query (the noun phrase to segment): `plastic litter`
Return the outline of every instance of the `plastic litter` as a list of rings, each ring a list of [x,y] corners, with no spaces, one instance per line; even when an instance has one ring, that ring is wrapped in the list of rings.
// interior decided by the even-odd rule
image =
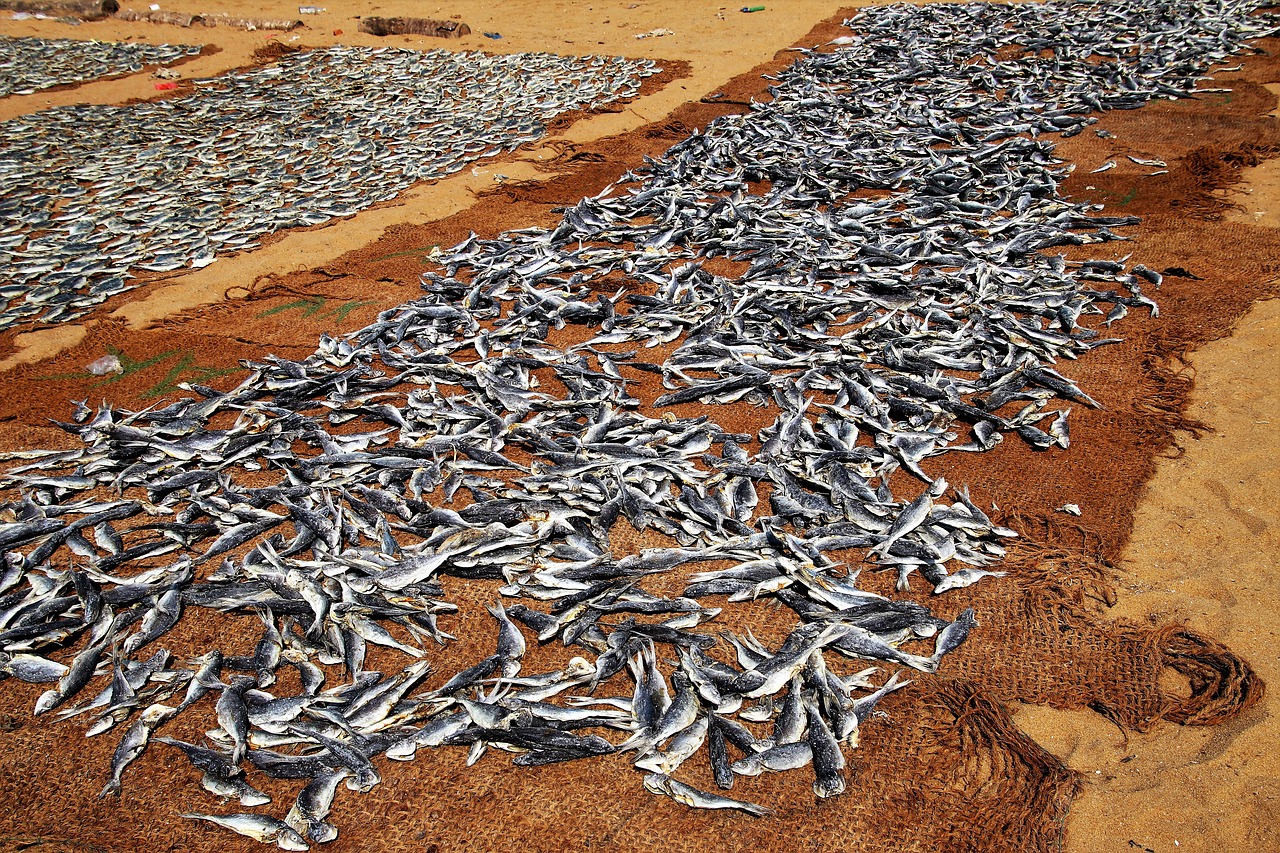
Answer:
[[[109,374],[118,374],[123,373],[124,369],[117,355],[107,355],[101,357],[86,365],[88,372],[97,376],[103,376]]]
[[[15,12],[10,18],[15,21],[38,20],[52,20],[64,24],[77,26],[83,22],[78,18],[71,16],[58,16],[50,15],[39,12]]]

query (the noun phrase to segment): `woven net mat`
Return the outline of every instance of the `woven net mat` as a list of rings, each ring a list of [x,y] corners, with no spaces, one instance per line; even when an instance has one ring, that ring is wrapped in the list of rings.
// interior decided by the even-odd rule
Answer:
[[[1115,140],[1086,133],[1059,144],[1060,155],[1080,165],[1065,192],[1108,204],[1107,213],[1142,215],[1133,241],[1092,247],[1094,257],[1134,253],[1132,262],[1191,275],[1165,274],[1159,319],[1122,321],[1115,329],[1126,339],[1070,365],[1072,377],[1105,405],[1102,410],[1073,409],[1071,448],[1040,454],[1013,440],[979,459],[946,459],[938,471],[954,484],[970,484],[976,500],[1018,510],[998,514],[1024,536],[1010,550],[1006,577],[968,590],[981,626],[935,677],[912,673],[913,684],[881,702],[882,713],[863,726],[846,796],[819,801],[805,772],[738,780],[732,795],[777,809],[772,819],[690,810],[642,791],[637,773],[619,756],[526,770],[492,754],[468,769],[463,749],[423,750],[412,764],[382,763],[384,782],[364,796],[341,791],[331,817],[343,832],[326,850],[553,851],[568,849],[1037,851],[1058,849],[1078,777],[1014,726],[1005,703],[1016,701],[1097,711],[1127,730],[1143,731],[1161,722],[1207,726],[1233,718],[1262,699],[1264,685],[1231,649],[1182,625],[1118,622],[1106,615],[1114,597],[1112,564],[1126,543],[1141,490],[1160,455],[1178,452],[1178,442],[1202,427],[1184,414],[1192,378],[1177,357],[1225,334],[1254,301],[1274,295],[1280,234],[1225,222],[1219,189],[1234,181],[1240,168],[1280,150],[1274,98],[1261,84],[1280,79],[1280,41],[1271,40],[1237,72],[1219,75],[1214,85],[1231,88],[1230,96],[1167,102],[1101,118]],[[31,719],[38,686],[9,683],[0,696],[0,851],[249,849],[244,839],[178,817],[184,810],[220,811],[197,786],[196,774],[176,751],[154,747],[129,770],[120,800],[98,801],[115,739],[81,739],[76,727]],[[318,290],[392,304],[412,294],[428,245],[452,245],[472,230],[488,237],[508,228],[555,222],[554,205],[576,202],[698,127],[764,92],[760,75],[785,66],[795,55],[782,52],[774,63],[732,82],[711,102],[690,104],[665,121],[636,133],[561,152],[560,177],[534,185],[506,185],[458,216],[427,226],[404,226],[326,268],[274,278],[249,301],[256,309]],[[0,440],[7,446],[48,446],[54,437],[41,418],[62,415],[74,389],[25,368],[14,371],[0,417]],[[226,305],[180,318],[130,342],[143,351],[206,338],[238,358],[262,355],[249,317]],[[460,639],[432,656],[438,672],[488,653],[492,630],[479,606],[494,593],[458,582],[445,590],[464,613],[451,627]],[[253,619],[191,614],[165,641],[176,656],[212,647],[248,651],[257,638]],[[1125,168],[1089,175],[1091,166],[1125,153],[1168,160],[1170,174],[1151,178]],[[746,614],[751,628],[767,641],[779,638],[791,619],[758,602]],[[191,711],[165,728],[170,737],[197,739],[216,722]],[[729,429],[752,430],[764,425],[758,412],[717,410],[716,418]],[[107,322],[67,358],[78,359],[125,334]],[[317,329],[303,319],[277,350],[309,352]],[[298,786],[255,777],[282,813]],[[681,771],[691,784],[711,788],[710,771],[693,760]],[[954,617],[962,602],[944,596],[927,601],[940,616]],[[112,387],[114,401],[125,406],[143,388],[124,382]],[[618,551],[657,544],[638,534],[614,538]],[[839,16],[807,36],[809,45],[834,36]],[[1088,508],[1078,521],[1053,510],[1068,501]],[[530,666],[568,657],[564,650],[547,646]],[[892,579],[863,575],[869,588],[887,592]],[[658,388],[640,388],[636,395],[651,401]]]

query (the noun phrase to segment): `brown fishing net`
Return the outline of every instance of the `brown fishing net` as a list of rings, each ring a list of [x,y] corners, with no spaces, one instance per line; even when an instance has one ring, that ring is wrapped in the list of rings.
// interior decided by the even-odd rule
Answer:
[[[646,793],[624,756],[523,770],[492,754],[468,769],[464,749],[423,750],[411,764],[379,763],[385,780],[366,796],[340,791],[333,818],[343,834],[324,850],[557,851],[568,849],[664,850],[1040,851],[1058,849],[1078,777],[1013,725],[1006,702],[1095,710],[1126,731],[1145,731],[1161,722],[1207,726],[1233,718],[1262,699],[1264,685],[1232,650],[1179,624],[1118,622],[1107,615],[1116,596],[1113,564],[1128,540],[1136,506],[1157,459],[1203,426],[1184,414],[1192,378],[1179,357],[1224,334],[1254,301],[1274,294],[1280,235],[1223,221],[1221,189],[1246,165],[1280,149],[1274,98],[1260,84],[1280,78],[1280,41],[1271,40],[1241,70],[1216,78],[1231,96],[1167,102],[1101,118],[1114,140],[1088,132],[1059,144],[1060,155],[1079,165],[1065,191],[1107,204],[1107,214],[1140,214],[1133,241],[1093,247],[1093,256],[1123,256],[1165,272],[1159,319],[1120,322],[1115,332],[1126,339],[1062,368],[1105,405],[1100,411],[1073,407],[1071,448],[1042,454],[1014,440],[980,459],[947,457],[941,472],[952,484],[970,484],[977,502],[1018,509],[1002,518],[1023,535],[1010,549],[1006,577],[969,588],[980,627],[934,678],[911,672],[912,686],[890,695],[862,728],[845,797],[817,800],[805,772],[740,779],[731,794],[776,809],[773,819],[691,810]],[[67,416],[65,400],[89,395],[136,407],[175,393],[155,370],[136,370],[107,386],[83,375],[82,366],[113,346],[135,364],[179,365],[181,352],[196,355],[169,379],[229,384],[211,374],[271,349],[294,358],[310,352],[319,332],[356,328],[380,310],[412,297],[432,246],[558,219],[552,209],[593,193],[712,118],[764,94],[760,74],[778,70],[794,57],[784,52],[774,61],[641,132],[582,146],[564,145],[551,166],[562,174],[544,183],[501,187],[463,213],[427,226],[401,226],[323,270],[281,275],[252,289],[252,296],[173,318],[145,333],[100,321],[81,344],[54,360],[10,372],[0,407],[0,437],[7,448],[69,444],[42,419]],[[244,849],[244,840],[177,816],[184,811],[216,811],[181,754],[155,746],[129,770],[121,800],[98,801],[116,739],[80,739],[77,728],[30,718],[39,687],[9,682],[0,695],[0,851]],[[454,581],[445,590],[463,613],[450,627],[460,640],[430,654],[439,671],[488,653],[493,629],[481,609],[494,593]],[[215,645],[244,654],[257,638],[253,619],[191,615],[164,642],[177,655]],[[757,602],[747,622],[768,642],[790,619]],[[215,724],[211,713],[178,717],[165,733],[194,740]],[[297,786],[254,777],[279,805],[288,803]],[[916,591],[913,596],[951,619],[960,603]],[[1122,155],[1166,159],[1170,174],[1154,176]],[[710,790],[710,771],[695,757],[681,775]],[[837,35],[839,16],[805,38],[812,45]],[[644,535],[618,536],[615,550],[655,544]],[[863,574],[868,588],[887,592],[893,578]],[[540,649],[538,663],[567,660],[566,649]],[[1054,510],[1068,501],[1086,508],[1079,521]],[[730,429],[759,428],[746,410],[738,423],[716,417]],[[1088,171],[1110,157],[1121,164],[1106,173]],[[659,392],[655,387],[635,391],[647,401]]]

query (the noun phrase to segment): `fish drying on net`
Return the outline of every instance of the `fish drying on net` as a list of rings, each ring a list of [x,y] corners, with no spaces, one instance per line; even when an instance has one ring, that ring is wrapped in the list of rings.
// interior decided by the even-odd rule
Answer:
[[[391,199],[416,182],[444,177],[479,159],[497,155],[543,136],[548,122],[565,113],[636,96],[642,80],[661,70],[650,60],[529,54],[502,55],[341,46],[291,54],[268,66],[194,82],[195,92],[173,99],[127,105],[78,105],[54,108],[0,124],[0,330],[24,321],[56,322],[78,317],[108,298],[136,286],[137,271],[163,272],[204,267],[220,256],[257,247],[259,238],[283,229],[319,225]]]
[[[151,742],[183,752],[205,790],[262,811],[189,815],[291,849],[337,837],[329,812],[342,789],[365,791],[421,749],[457,745],[475,763],[497,747],[521,767],[623,754],[642,773],[645,790],[693,807],[768,814],[746,797],[702,790],[679,777],[696,759],[723,792],[762,772],[807,772],[817,797],[840,797],[854,772],[847,758],[882,698],[941,665],[981,624],[962,590],[998,574],[1007,530],[966,492],[932,473],[941,453],[987,451],[1010,439],[1047,451],[1068,445],[1071,407],[1099,405],[1063,365],[1104,344],[1118,306],[1156,313],[1157,272],[1108,260],[1068,260],[1054,249],[1119,240],[1134,218],[1109,217],[1058,192],[1067,170],[1047,136],[1081,132],[1094,113],[1194,93],[1203,70],[1275,28],[1250,2],[890,6],[864,10],[848,22],[851,34],[803,56],[774,81],[771,100],[717,120],[598,195],[565,210],[559,225],[464,240],[423,277],[424,295],[343,338],[325,336],[308,359],[266,358],[232,391],[190,385],[197,397],[135,413],[80,405],[67,428],[80,447],[13,453],[0,532],[0,647],[8,676],[46,685],[35,712],[87,721],[89,735],[123,729],[104,795],[119,790]],[[180,660],[160,643],[192,607],[256,617],[257,643]],[[447,589],[492,602],[487,656],[461,662],[435,649],[460,620]],[[864,588],[854,567],[940,596],[956,618]],[[742,621],[747,601],[775,601],[789,625],[761,643]],[[200,743],[168,738],[163,729],[179,713],[202,714],[212,727]],[[254,782],[264,776],[299,781],[293,805],[270,803]],[[410,661],[398,674],[365,670],[370,643]],[[773,421],[755,435],[724,427],[747,404]],[[647,403],[632,394],[638,377],[659,376],[665,394]],[[625,549],[618,537],[633,528],[667,544]],[[725,257],[747,268],[733,279],[705,269]],[[571,658],[548,669],[545,643],[566,646]],[[302,692],[280,689],[277,676],[296,669]]]
[[[106,77],[139,72],[151,65],[165,66],[201,52],[201,46],[181,45],[128,43],[30,37],[0,37],[0,98],[13,94],[26,95],[56,86],[81,83]]]

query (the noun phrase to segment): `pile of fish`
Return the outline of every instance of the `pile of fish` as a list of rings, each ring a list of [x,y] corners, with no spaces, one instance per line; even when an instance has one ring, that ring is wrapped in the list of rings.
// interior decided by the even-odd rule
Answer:
[[[80,105],[56,108],[4,122],[0,134],[0,330],[24,321],[56,322],[78,317],[111,296],[129,290],[136,270],[163,272],[207,266],[218,256],[255,247],[259,237],[287,228],[318,225],[391,199],[415,182],[443,177],[480,158],[491,157],[543,136],[547,122],[570,110],[594,108],[638,93],[642,79],[660,70],[649,60],[528,54],[502,55],[341,46],[289,55],[269,66],[195,82],[198,90],[184,97],[124,106]]]
[[[1044,450],[1069,444],[1069,404],[1099,405],[1057,366],[1109,341],[1106,329],[1133,308],[1154,314],[1159,272],[1080,256],[1136,220],[1104,216],[1057,191],[1067,169],[1044,136],[1086,130],[1091,113],[1194,92],[1205,68],[1275,28],[1246,2],[1116,3],[898,6],[867,9],[848,22],[851,34],[800,58],[747,114],[720,118],[597,196],[566,210],[559,225],[466,239],[423,276],[424,295],[297,362],[269,356],[233,391],[191,386],[196,397],[135,413],[80,405],[65,428],[81,441],[74,450],[14,452],[0,537],[0,644],[9,676],[47,684],[35,712],[87,721],[89,736],[123,728],[105,795],[120,789],[127,768],[153,740],[186,754],[207,790],[251,808],[268,804],[255,775],[306,780],[290,809],[193,816],[292,850],[337,836],[327,816],[338,789],[369,790],[390,765],[428,747],[464,746],[474,762],[496,747],[522,767],[626,752],[651,792],[694,806],[767,814],[765,807],[690,785],[684,762],[704,753],[703,773],[726,791],[742,776],[811,766],[815,794],[835,797],[849,785],[846,757],[882,696],[907,684],[900,667],[931,674],[979,621],[958,591],[995,574],[1009,530],[932,470],[940,453],[990,451],[1006,436]],[[257,643],[180,660],[158,644],[192,607],[261,619]],[[459,621],[452,598],[492,603],[493,653],[433,669],[427,649]],[[185,709],[217,719],[203,743],[182,742],[156,734]],[[369,643],[409,657],[393,674],[364,669]],[[760,643],[744,625],[771,601],[774,644]],[[943,592],[949,618],[888,590]],[[627,549],[637,530],[662,545]],[[747,435],[732,427],[754,419],[768,425]]]
[[[84,41],[30,37],[0,37],[0,98],[13,94],[26,95],[56,86],[80,83],[105,77],[138,72],[151,65],[168,65],[186,57],[201,53],[201,46]]]

